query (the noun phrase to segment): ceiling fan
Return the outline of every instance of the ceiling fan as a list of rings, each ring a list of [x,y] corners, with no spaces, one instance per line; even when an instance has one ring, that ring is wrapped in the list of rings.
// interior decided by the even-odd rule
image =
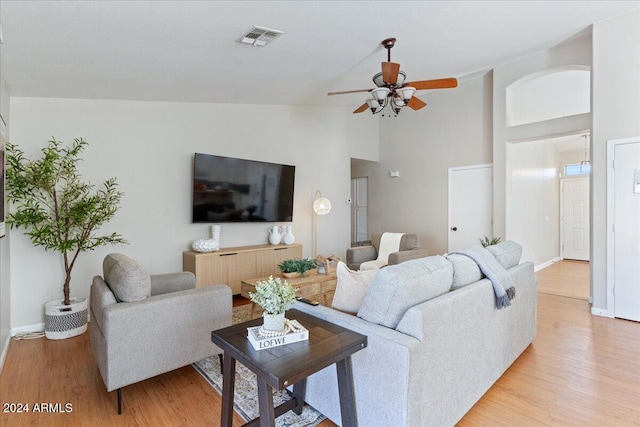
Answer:
[[[368,92],[373,96],[352,113],[361,113],[368,109],[374,114],[380,113],[388,106],[396,116],[405,105],[414,110],[419,110],[427,104],[413,95],[418,90],[453,88],[457,87],[457,79],[451,78],[406,82],[406,73],[400,70],[400,64],[391,62],[390,53],[396,42],[396,38],[387,38],[380,43],[387,51],[387,62],[382,62],[382,72],[373,75],[373,81],[376,87],[371,89],[353,90],[328,93],[328,96],[364,92]]]

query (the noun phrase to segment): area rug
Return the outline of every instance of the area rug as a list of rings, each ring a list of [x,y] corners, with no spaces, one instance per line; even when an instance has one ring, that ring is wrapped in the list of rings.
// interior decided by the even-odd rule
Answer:
[[[234,409],[246,422],[259,417],[259,412],[256,375],[239,362],[236,362],[235,390],[234,399]],[[306,403],[300,416],[291,411],[289,411],[276,419],[276,427],[313,427],[323,421],[326,417]],[[221,394],[222,388],[222,377],[218,355],[197,362],[192,365],[197,372],[202,375],[213,388]],[[249,319],[252,305],[248,304],[234,308],[232,322],[235,324]],[[291,398],[286,391],[274,391],[274,406],[278,406]]]

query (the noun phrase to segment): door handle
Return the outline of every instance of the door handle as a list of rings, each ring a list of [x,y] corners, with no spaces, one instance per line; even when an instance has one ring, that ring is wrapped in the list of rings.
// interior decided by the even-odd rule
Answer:
[[[457,227],[452,227],[451,230],[453,231],[457,231]]]

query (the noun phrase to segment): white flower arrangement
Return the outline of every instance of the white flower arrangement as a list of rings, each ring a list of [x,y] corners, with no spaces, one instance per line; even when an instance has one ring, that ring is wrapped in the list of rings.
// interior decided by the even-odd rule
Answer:
[[[250,292],[251,301],[261,306],[266,313],[272,315],[283,314],[296,300],[296,290],[287,282],[278,277],[269,276],[267,280],[256,283],[255,293]]]

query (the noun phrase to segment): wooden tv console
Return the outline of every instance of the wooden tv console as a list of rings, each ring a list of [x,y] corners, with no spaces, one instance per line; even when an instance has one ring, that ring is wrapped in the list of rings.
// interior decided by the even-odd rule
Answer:
[[[188,251],[183,252],[183,271],[189,271],[195,274],[197,287],[203,287],[218,284],[226,284],[231,287],[233,294],[241,294],[241,280],[272,275],[276,276],[280,274],[277,265],[285,259],[302,258],[302,245],[298,243],[288,245],[260,245],[222,248],[218,251],[203,253]]]

